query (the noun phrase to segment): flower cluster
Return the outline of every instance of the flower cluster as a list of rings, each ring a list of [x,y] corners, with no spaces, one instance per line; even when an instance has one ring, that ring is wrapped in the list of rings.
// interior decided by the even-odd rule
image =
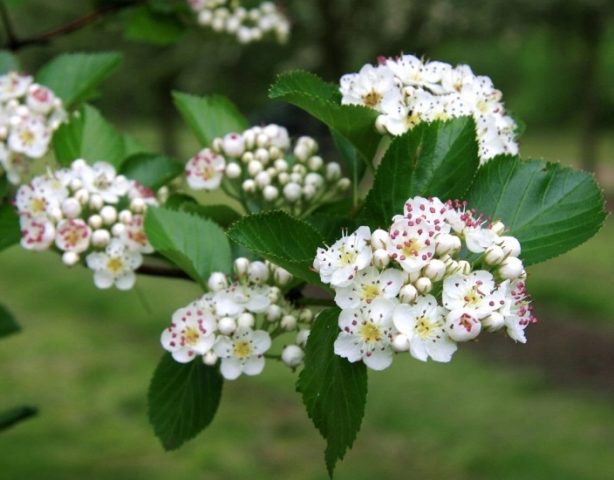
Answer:
[[[32,76],[22,75],[16,72],[11,72],[0,76],[0,174],[5,171],[10,183],[19,184],[23,175],[27,172],[29,160],[39,158],[46,154],[52,134],[67,117],[61,101],[50,89],[33,82]]]
[[[318,145],[313,138],[304,136],[298,138],[291,153],[291,143],[287,130],[283,127],[272,124],[264,127],[257,126],[240,133],[230,133],[213,141],[212,146],[201,151],[187,162],[186,167],[187,182],[191,188],[211,190],[219,188],[223,179],[227,179],[229,190],[239,191],[238,196],[246,200],[248,204],[256,204],[260,209],[285,208],[298,215],[336,197],[350,187],[350,180],[342,176],[340,165],[335,162],[325,163],[317,153]]]
[[[494,331],[505,329],[510,338],[525,343],[525,326],[535,321],[525,286],[526,274],[519,256],[521,248],[517,239],[503,234],[505,227],[501,222],[489,223],[459,202],[443,202],[436,198],[414,197],[405,202],[404,214],[395,216],[388,230],[379,229],[372,232],[364,226],[335,242],[331,247],[318,249],[314,264],[322,281],[334,287],[336,304],[342,309],[339,319],[340,333],[335,343],[335,353],[353,362],[362,360],[370,369],[381,370],[390,366],[394,352],[409,351],[414,358],[425,361],[429,358],[441,362],[448,362],[457,348],[457,343],[472,340],[483,330]]]
[[[94,271],[94,281],[97,288],[105,289],[114,285],[123,290],[132,288],[135,281],[134,271],[142,264],[142,254],[154,252],[144,232],[144,215],[148,206],[158,204],[153,192],[136,182],[116,173],[113,166],[102,161],[89,166],[84,160],[75,160],[70,167],[34,177],[30,183],[21,186],[16,195],[15,203],[19,213],[22,235],[21,244],[25,249],[41,251],[55,247],[62,255],[63,262],[68,266],[76,265],[84,254],[87,266]]]
[[[274,35],[278,43],[286,43],[290,30],[290,24],[287,18],[283,13],[274,3],[266,1],[254,8],[243,8],[238,0],[187,0],[191,7],[197,14],[197,20],[200,25],[209,27],[216,32],[224,32],[235,36],[240,43],[246,44],[262,40],[265,36]]]
[[[236,277],[232,282],[224,273],[214,272],[208,280],[209,292],[187,306],[179,309],[173,315],[171,325],[162,332],[161,341],[163,348],[169,352],[177,362],[186,363],[198,357],[207,365],[216,365],[220,360],[220,371],[226,379],[233,380],[242,375],[258,375],[264,370],[265,357],[276,337],[292,331],[296,336],[295,343],[285,346],[279,358],[289,367],[295,368],[301,364],[304,356],[303,349],[310,331],[300,326],[310,324],[313,317],[311,310],[297,308],[285,299],[281,290],[293,280],[291,274],[282,268],[266,262],[254,261],[241,257],[235,260],[234,268]]]
[[[500,154],[518,154],[518,148],[515,135],[517,127],[514,121],[505,111],[502,101],[502,93],[496,89],[488,76],[475,76],[468,65],[453,66],[439,61],[425,62],[412,55],[404,55],[398,58],[382,58],[378,66],[364,65],[358,73],[344,75],[339,81],[343,104],[365,105],[380,112],[375,125],[383,133],[401,135],[419,123],[450,119],[463,116],[472,116],[476,123],[476,132],[479,145],[479,154],[482,163]]]

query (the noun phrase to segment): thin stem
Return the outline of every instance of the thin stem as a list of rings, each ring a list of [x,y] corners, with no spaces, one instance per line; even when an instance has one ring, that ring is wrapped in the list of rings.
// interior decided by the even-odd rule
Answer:
[[[154,276],[168,278],[176,278],[189,280],[193,280],[190,276],[183,271],[177,268],[165,266],[155,265],[145,265],[140,266],[136,271],[136,273],[144,275]]]

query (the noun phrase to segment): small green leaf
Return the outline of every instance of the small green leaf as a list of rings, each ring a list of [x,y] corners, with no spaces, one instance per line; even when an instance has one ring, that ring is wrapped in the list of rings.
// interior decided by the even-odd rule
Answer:
[[[63,165],[70,165],[75,159],[82,158],[92,164],[98,161],[104,161],[119,167],[125,157],[125,146],[123,137],[112,125],[105,120],[98,110],[89,105],[84,105],[79,112],[71,115],[69,123],[62,125],[53,136],[53,148],[58,162]]]
[[[21,236],[21,231],[19,218],[15,209],[11,204],[7,203],[0,205],[0,251],[20,242]]]
[[[206,366],[201,360],[197,359],[190,363],[182,364],[175,361],[170,354],[164,354],[152,378],[148,395],[148,413],[150,422],[154,428],[155,433],[166,450],[173,450],[178,448],[187,441],[193,438],[210,424],[214,417],[220,401],[223,384],[223,380],[216,367]]]
[[[375,121],[378,115],[376,111],[367,107],[351,105],[341,105],[341,97],[336,86],[325,82],[315,75],[304,71],[294,71],[280,75],[270,89],[269,98],[286,101],[304,110],[325,124],[338,135],[345,137],[358,151],[363,156],[363,160],[370,164],[375,154],[382,137],[375,129]]]
[[[241,215],[229,206],[221,204],[217,205],[203,205],[196,203],[186,202],[180,206],[181,210],[195,214],[202,217],[207,218],[213,221],[224,228],[227,228],[241,218]]]
[[[163,207],[174,210],[179,210],[183,209],[183,205],[188,203],[193,204],[198,204],[198,201],[194,197],[187,194],[181,193],[174,193],[169,196]]]
[[[143,153],[128,157],[123,164],[120,172],[129,178],[136,180],[146,187],[156,190],[169,182],[183,172],[183,165],[169,156]]]
[[[20,328],[16,321],[14,317],[4,306],[0,304],[0,337],[7,336],[19,332]]]
[[[20,67],[19,63],[16,57],[10,52],[5,50],[0,50],[0,74],[5,74],[11,71],[19,71]]]
[[[202,146],[209,146],[215,138],[219,137],[232,132],[240,132],[248,128],[248,121],[239,111],[236,106],[225,97],[217,95],[200,97],[179,92],[173,92],[174,103],[186,122],[198,139]]]
[[[127,158],[137,154],[145,154],[149,152],[149,149],[138,139],[128,134],[122,134],[124,145],[124,154],[125,158]]]
[[[195,280],[205,286],[211,273],[216,271],[229,273],[232,266],[230,245],[222,228],[211,221],[190,213],[162,208],[150,208],[147,213],[145,221],[145,229],[149,240],[155,250],[170,260],[187,273]]]
[[[297,391],[301,393],[308,415],[327,442],[325,457],[328,471],[331,478],[337,461],[342,459],[347,451],[353,444],[360,428],[365,409],[367,392],[367,374],[365,365],[361,362],[352,363],[334,354],[334,343],[339,333],[338,318],[340,312],[339,308],[331,308],[324,311],[316,318],[305,349],[305,363],[297,382]]]
[[[155,11],[147,5],[134,9],[126,27],[125,34],[127,39],[145,42],[158,45],[166,45],[171,44],[179,40],[185,34],[186,29],[177,16],[171,13],[163,13],[159,11]]]
[[[394,215],[403,213],[404,202],[409,198],[415,196],[437,196],[443,201],[460,198],[469,188],[479,166],[478,147],[475,137],[475,123],[471,117],[462,117],[446,122],[423,123],[401,136],[395,137],[387,150],[377,171],[373,186],[367,197],[362,211],[359,216],[364,225],[383,228],[389,225]]]
[[[316,249],[323,244],[323,238],[312,226],[281,211],[271,211],[247,216],[236,222],[227,232],[231,240],[258,255],[284,268],[297,277],[310,283],[320,284],[319,276],[312,269],[312,264],[316,254]]]
[[[71,53],[58,56],[42,67],[36,76],[38,82],[48,87],[65,102],[67,107],[71,107],[96,95],[96,88],[121,64],[122,58],[121,54],[112,52],[105,53]]]
[[[18,423],[31,417],[36,415],[39,411],[35,408],[30,406],[22,406],[11,409],[7,411],[0,412],[0,431],[6,430],[12,427]]]
[[[604,205],[604,197],[592,174],[539,160],[522,160],[516,157],[502,156],[491,160],[481,168],[471,189],[466,197],[470,207],[494,220],[501,220],[509,230],[509,234],[514,236],[521,242],[522,248],[521,258],[526,265],[538,263],[559,255],[578,246],[593,236],[601,227],[607,215]]]

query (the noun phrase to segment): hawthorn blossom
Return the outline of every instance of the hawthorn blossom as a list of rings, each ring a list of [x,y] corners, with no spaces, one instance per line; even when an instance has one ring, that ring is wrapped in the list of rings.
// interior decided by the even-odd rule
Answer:
[[[377,269],[373,267],[369,267],[357,273],[353,281],[349,286],[336,289],[335,301],[340,308],[357,308],[361,306],[366,306],[380,298],[389,299],[395,298],[403,284],[404,280],[404,276],[402,272],[396,269],[388,269],[381,272]]]
[[[231,316],[238,315],[246,311],[256,313],[260,313],[266,310],[272,302],[268,297],[269,287],[265,286],[256,286],[246,285],[239,283],[233,283],[230,287],[216,293],[215,300],[215,306],[217,314],[221,316]]]
[[[81,219],[66,219],[68,220],[63,220],[57,224],[55,242],[57,247],[63,251],[69,251],[77,253],[81,253],[88,249],[90,243],[91,231],[90,227]]]
[[[173,315],[171,324],[168,328],[164,330],[161,336],[161,342],[164,349],[170,352],[176,361],[182,363],[186,363],[192,360],[198,355],[203,355],[212,349],[216,338],[214,333],[217,326],[217,323],[213,314],[202,302],[196,301],[189,305],[176,311]]]
[[[221,359],[220,371],[224,377],[229,380],[233,380],[237,378],[242,374],[251,376],[260,374],[264,368],[265,364],[264,354],[268,351],[271,346],[271,339],[269,334],[262,330],[254,330],[247,328],[238,328],[232,336],[219,336],[217,339],[213,348],[215,352]]]
[[[495,290],[495,282],[491,273],[483,270],[476,270],[467,275],[461,274],[455,274],[445,279],[443,283],[442,301],[444,307],[451,311],[460,310],[470,314],[479,320],[487,316],[492,312],[502,307],[504,303],[499,291]]]
[[[107,289],[114,285],[121,290],[127,290],[133,287],[136,278],[134,271],[142,264],[142,255],[138,252],[132,251],[127,248],[125,244],[118,239],[113,239],[109,243],[104,252],[94,252],[89,254],[86,258],[87,266],[94,271],[94,281],[96,286],[101,289]]]
[[[54,240],[55,234],[55,228],[53,223],[43,218],[25,215],[20,218],[21,236],[21,246],[28,250],[42,251],[48,249]]]
[[[32,158],[41,158],[47,151],[50,139],[50,132],[42,118],[35,115],[31,115],[18,123],[12,129],[8,139],[8,147],[13,151],[24,154]]]
[[[125,177],[121,175],[117,175],[115,168],[110,164],[106,162],[97,162],[91,166],[85,164],[77,170],[84,186],[90,194],[96,194],[100,196],[104,202],[114,204],[118,202],[120,197],[127,195],[131,182]]]
[[[363,66],[357,74],[352,74],[344,75],[340,81],[342,97],[342,104],[348,105],[361,105],[376,109],[380,109],[381,104],[386,97],[386,102],[391,102],[397,100],[401,101],[401,93],[396,87],[393,74],[390,70],[383,66],[373,66],[368,64]]]
[[[403,218],[394,222],[390,228],[390,242],[387,249],[391,258],[398,262],[401,267],[408,273],[414,273],[424,268],[433,257],[436,249],[435,236],[438,232],[435,226],[428,223],[420,217],[413,220]]]

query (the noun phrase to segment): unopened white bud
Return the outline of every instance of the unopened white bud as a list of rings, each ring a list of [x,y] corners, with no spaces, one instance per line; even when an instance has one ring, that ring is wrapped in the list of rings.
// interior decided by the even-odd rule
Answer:
[[[490,227],[490,231],[491,230],[498,235],[500,235],[504,232],[505,228],[505,226],[502,222],[498,221],[497,221]]]
[[[237,326],[235,319],[231,317],[224,317],[219,320],[218,325],[218,329],[221,334],[226,335],[230,335],[236,330]]]
[[[248,164],[253,161],[254,161],[254,156],[253,152],[249,151],[247,151],[242,155],[241,160],[243,163]]]
[[[248,167],[248,172],[250,176],[254,177],[263,170],[263,166],[262,163],[256,160],[253,160],[249,162]]]
[[[122,236],[126,230],[126,226],[124,224],[120,223],[115,223],[111,228],[111,232],[113,236],[118,237]]]
[[[223,139],[218,137],[214,138],[211,145],[211,149],[216,153],[221,154],[223,149]]]
[[[432,289],[432,283],[430,279],[426,277],[421,277],[416,280],[415,285],[416,289],[422,294],[425,295],[429,293]]]
[[[242,188],[244,192],[248,193],[252,193],[256,191],[256,182],[252,179],[246,179],[242,184]]]
[[[294,182],[290,182],[284,186],[283,193],[285,197],[288,201],[292,203],[297,201],[301,197],[301,193],[302,189],[301,189],[300,185]]]
[[[342,178],[338,181],[337,185],[337,189],[341,192],[345,192],[349,189],[351,185],[351,181],[347,178]]]
[[[274,304],[269,306],[266,313],[266,317],[269,322],[274,322],[280,319],[282,315],[282,311],[280,307]]]
[[[255,160],[260,162],[264,165],[266,165],[269,161],[270,157],[268,149],[264,148],[258,148],[255,152],[254,157],[255,155]]]
[[[289,167],[287,161],[281,158],[276,160],[275,159],[274,166],[279,172],[283,172],[287,171]]]
[[[208,26],[211,24],[213,17],[212,11],[207,9],[203,9],[205,10],[200,11],[198,15],[198,22],[199,24],[204,26]]]
[[[509,236],[503,236],[496,242],[501,248],[505,254],[514,257],[518,257],[521,252],[521,246],[519,241],[515,237]]]
[[[69,186],[69,188],[74,191],[76,191],[82,188],[83,186],[83,182],[78,178],[74,178],[70,181]]]
[[[386,250],[382,249],[378,249],[374,251],[372,259],[374,266],[380,269],[383,269],[389,265],[390,261],[390,255]]]
[[[271,160],[274,160],[279,159],[282,155],[282,150],[276,146],[271,146],[269,149],[269,156]]]
[[[51,218],[52,219],[57,222],[61,221],[63,218],[63,214],[60,208],[56,207],[51,209],[48,213],[48,214]]]
[[[390,237],[389,233],[385,230],[381,229],[377,229],[372,232],[371,238],[371,245],[376,249],[385,249],[390,241]]]
[[[325,175],[327,180],[332,182],[340,178],[341,174],[341,168],[338,162],[331,162],[326,165],[326,173]]]
[[[119,222],[123,223],[124,224],[128,224],[132,222],[133,216],[131,211],[129,210],[123,210],[119,212],[118,217]]]
[[[307,200],[311,200],[316,194],[316,188],[312,185],[305,185],[302,189],[302,193],[305,199]]]
[[[454,253],[460,250],[461,246],[461,242],[460,238],[454,235],[442,233],[435,238],[436,248],[436,254],[442,256],[440,255],[450,254]]]
[[[130,210],[131,210],[135,213],[143,213],[146,209],[146,205],[145,201],[141,198],[135,198],[131,201],[130,206]]]
[[[265,171],[261,171],[256,175],[255,180],[256,184],[262,189],[271,183],[271,178],[269,174]]]
[[[457,266],[458,270],[457,271],[465,275],[469,274],[471,271],[471,265],[468,261],[460,260],[462,261],[458,261]]]
[[[248,150],[253,148],[255,145],[255,138],[256,134],[253,128],[248,130],[247,130],[242,134],[244,142],[245,142],[245,146]]]
[[[282,186],[286,185],[289,181],[290,183],[290,175],[286,172],[280,172],[277,178],[278,183]]]
[[[317,188],[323,185],[324,181],[323,177],[319,174],[314,172],[309,172],[305,177],[305,184],[307,185],[311,185]]]
[[[225,274],[221,272],[213,272],[210,276],[207,283],[208,287],[211,291],[216,292],[222,290],[228,286],[228,280]]]
[[[290,331],[295,329],[297,325],[297,320],[295,316],[291,315],[284,315],[282,318],[281,323],[281,327],[286,330]]]
[[[458,310],[454,310],[447,314],[445,329],[452,340],[459,342],[463,342],[471,340],[478,336],[481,330],[481,323],[474,317],[460,309]]]
[[[109,205],[103,207],[100,211],[100,215],[103,220],[104,224],[110,225],[114,223],[117,219],[117,210],[113,207]]]
[[[73,266],[78,263],[80,259],[79,255],[75,252],[70,251],[68,252],[63,253],[62,258],[62,262],[67,266]]]
[[[84,205],[88,204],[90,195],[88,191],[87,190],[82,188],[82,189],[77,190],[74,195],[74,199],[75,198],[83,205]]]
[[[225,135],[222,142],[222,148],[225,154],[230,157],[237,158],[242,156],[245,150],[245,146],[243,138],[240,134],[234,133],[230,133]]]
[[[436,259],[432,259],[424,269],[423,272],[424,275],[433,281],[437,281],[442,280],[446,272],[446,266],[443,261]]]
[[[497,312],[492,312],[489,316],[481,320],[482,326],[486,331],[493,332],[501,329],[505,325],[504,317],[501,313]]]
[[[267,185],[263,190],[263,196],[265,200],[271,202],[275,200],[279,197],[279,190],[275,187],[271,185]]]
[[[249,268],[250,262],[247,258],[243,257],[238,257],[234,262],[233,267],[235,272],[238,277],[243,277],[247,272]]]
[[[320,170],[324,164],[324,163],[323,159],[319,156],[316,155],[309,158],[307,162],[309,169],[313,171]]]
[[[300,346],[305,346],[307,342],[310,333],[310,329],[301,329],[297,334],[296,339],[296,343]]]
[[[406,335],[402,334],[398,334],[393,338],[392,345],[394,351],[399,352],[404,352],[409,351],[410,343],[409,339]]]
[[[290,174],[290,181],[294,182],[295,183],[301,184],[303,179],[303,175],[299,174],[301,173],[294,172]]]
[[[90,216],[88,220],[88,223],[92,228],[97,229],[101,227],[103,223],[103,221],[100,215],[95,214],[95,215]]]
[[[270,138],[266,133],[262,132],[256,135],[256,145],[261,148],[268,147],[270,144]]]
[[[99,210],[104,206],[104,202],[101,196],[96,194],[94,194],[90,196],[89,201],[89,205],[91,209],[95,210]]]
[[[231,179],[235,179],[241,176],[242,171],[240,166],[236,163],[232,162],[230,162],[226,165],[225,169],[225,173],[227,177]]]
[[[283,350],[281,356],[282,360],[288,367],[293,368],[297,367],[302,363],[304,356],[304,352],[299,346],[295,345],[287,345]]]
[[[403,286],[399,292],[399,298],[401,302],[405,303],[409,303],[413,302],[416,298],[418,294],[417,288],[410,284],[406,284],[408,285]]]
[[[245,312],[238,316],[237,323],[238,327],[243,328],[253,328],[255,324],[255,317],[251,313]]]
[[[276,284],[282,287],[287,285],[291,282],[293,278],[292,274],[283,268],[277,266],[274,271],[274,280]]]
[[[203,362],[205,365],[212,366],[216,364],[218,360],[218,356],[217,355],[214,351],[210,350],[203,355]]]
[[[278,287],[274,286],[270,286],[268,289],[267,297],[271,303],[277,303],[281,297],[281,291]]]
[[[521,260],[515,257],[510,256],[505,259],[501,264],[498,270],[500,276],[505,279],[517,279],[522,275],[524,271],[524,267]]]
[[[109,231],[105,229],[96,229],[92,234],[91,240],[92,244],[96,247],[105,247],[110,241],[111,237]]]
[[[267,266],[264,262],[258,261],[254,261],[249,265],[248,270],[248,277],[250,281],[257,284],[261,284],[267,281],[269,274],[269,270]]]
[[[70,197],[62,202],[62,211],[65,216],[70,219],[73,219],[80,215],[81,211],[81,204],[76,198]]]
[[[487,264],[492,265],[498,265],[505,258],[505,254],[502,248],[496,245],[491,245],[485,252],[484,259]]]
[[[305,166],[301,164],[296,164],[292,166],[292,172],[298,175],[296,178],[302,179],[306,174],[307,170]]]

